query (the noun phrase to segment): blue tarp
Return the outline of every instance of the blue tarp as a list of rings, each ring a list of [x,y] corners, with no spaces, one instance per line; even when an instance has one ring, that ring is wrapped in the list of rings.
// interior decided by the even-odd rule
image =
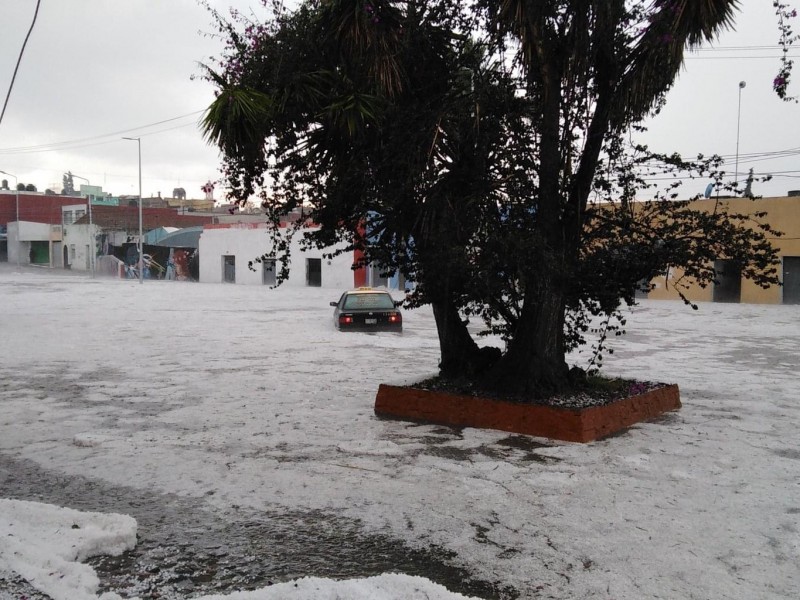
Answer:
[[[199,246],[199,238],[203,231],[203,226],[194,226],[180,229],[163,237],[152,245],[173,248],[188,248],[197,249]]]
[[[154,244],[168,235],[177,231],[180,231],[180,229],[175,227],[159,227],[147,232],[144,237],[144,244]]]

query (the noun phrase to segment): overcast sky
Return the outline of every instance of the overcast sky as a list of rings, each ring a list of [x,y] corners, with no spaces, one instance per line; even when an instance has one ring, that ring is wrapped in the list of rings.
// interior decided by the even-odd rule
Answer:
[[[0,170],[17,175],[20,182],[33,183],[41,191],[49,187],[60,190],[63,173],[68,170],[85,179],[75,178],[76,187],[87,180],[115,195],[138,194],[137,144],[121,137],[141,137],[143,194],[171,196],[173,188],[184,187],[189,198],[202,198],[201,185],[219,178],[219,154],[204,142],[196,123],[214,96],[209,83],[189,79],[200,72],[198,64],[218,54],[222,43],[207,34],[213,31],[208,13],[194,0],[69,0],[42,0],[36,24],[30,36],[0,130]],[[739,172],[742,178],[752,166],[756,174],[775,173],[774,181],[753,188],[758,195],[781,195],[800,186],[800,105],[781,102],[772,91],[772,81],[778,68],[777,26],[770,0],[743,0],[737,31],[725,35],[711,48],[688,57],[685,70],[669,96],[666,109],[652,122],[647,141],[659,151],[678,151],[687,156],[718,153],[729,159],[729,172],[734,173],[737,144],[737,120],[739,116]],[[4,101],[19,52],[33,18],[37,0],[3,0],[0,36],[0,92]],[[259,0],[210,0],[216,8],[260,6]],[[703,191],[705,181],[686,188],[686,195]],[[739,111],[740,81],[746,81]],[[800,95],[800,86],[795,85],[791,92]],[[214,197],[220,199],[223,191],[218,187]],[[800,46],[791,53],[800,56]]]

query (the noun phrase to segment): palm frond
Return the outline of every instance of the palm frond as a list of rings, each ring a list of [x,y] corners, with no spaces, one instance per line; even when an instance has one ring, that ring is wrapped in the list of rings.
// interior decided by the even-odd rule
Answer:
[[[273,102],[269,96],[256,90],[233,86],[220,75],[207,68],[210,78],[221,87],[217,96],[207,110],[201,121],[201,129],[207,142],[217,146],[228,154],[236,154],[263,142],[265,126],[272,112]]]
[[[633,49],[630,65],[622,81],[623,100],[619,105],[626,107],[626,118],[637,119],[648,112],[659,97],[671,87],[683,65],[685,49],[695,47],[705,41],[711,41],[722,31],[732,26],[735,12],[738,7],[738,0],[659,0],[652,15],[650,26],[642,35]]]

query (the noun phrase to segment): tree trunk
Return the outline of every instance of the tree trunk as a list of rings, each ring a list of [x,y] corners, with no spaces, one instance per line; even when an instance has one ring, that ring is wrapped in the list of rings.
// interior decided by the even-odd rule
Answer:
[[[476,371],[476,363],[480,354],[480,350],[467,329],[466,323],[462,320],[460,315],[451,302],[446,299],[442,301],[435,301],[431,303],[439,337],[441,360],[439,366],[441,375],[450,378],[470,377]]]
[[[565,360],[564,331],[565,305],[565,294],[559,283],[551,274],[543,272],[533,281],[529,281],[526,287],[526,296],[518,325],[506,353],[483,378],[482,385],[489,389],[536,398],[545,398],[565,388],[569,381],[569,368]]]
[[[569,369],[565,360],[564,334],[567,278],[565,270],[567,258],[563,200],[561,186],[564,162],[568,154],[562,146],[561,130],[562,114],[561,84],[566,63],[559,50],[545,32],[548,26],[539,13],[538,17],[529,22],[532,49],[528,74],[532,85],[541,92],[541,110],[537,120],[540,137],[539,187],[536,208],[536,233],[542,243],[542,247],[528,258],[535,267],[528,270],[523,279],[525,297],[521,314],[504,355],[482,379],[482,384],[489,389],[536,398],[545,398],[566,387],[569,381]]]
[[[466,260],[464,253],[466,241],[460,238],[458,223],[459,216],[454,208],[458,203],[449,201],[447,197],[439,196],[429,199],[415,235],[417,258],[424,274],[424,294],[432,307],[439,339],[441,359],[439,366],[441,376],[453,379],[472,379],[487,360],[487,353],[481,351],[469,332],[454,299],[466,289],[469,279],[465,271]]]

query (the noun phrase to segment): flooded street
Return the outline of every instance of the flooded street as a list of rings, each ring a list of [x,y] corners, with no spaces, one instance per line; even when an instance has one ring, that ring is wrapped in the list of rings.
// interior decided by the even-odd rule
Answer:
[[[125,553],[115,558],[89,548],[82,556],[100,580],[79,598],[93,600],[96,592],[114,591],[124,598],[180,600],[213,593],[255,589],[309,576],[348,581],[388,573],[417,575],[457,593],[483,599],[636,600],[643,598],[795,598],[797,561],[800,404],[796,400],[800,319],[794,306],[711,305],[694,312],[677,303],[645,301],[628,314],[631,333],[619,339],[607,374],[680,384],[682,408],[667,418],[638,424],[614,437],[587,444],[556,442],[485,429],[458,429],[375,417],[374,402],[379,385],[419,382],[434,373],[440,356],[435,321],[429,308],[405,312],[403,334],[342,334],[333,328],[330,303],[341,290],[301,287],[272,290],[260,286],[90,279],[50,272],[0,270],[0,329],[8,342],[0,345],[0,498],[35,501],[64,515],[67,508],[106,517],[129,515]],[[0,584],[19,592],[0,600],[46,600],[9,575],[17,563],[0,561]],[[32,566],[48,564],[44,548],[15,545]],[[62,568],[76,570],[74,556]],[[57,589],[64,580],[47,578]]]
[[[114,512],[134,517],[138,523],[137,547],[119,557],[101,556],[89,560],[101,581],[100,593],[111,590],[125,597],[180,599],[197,595],[252,589],[307,576],[349,579],[395,572],[426,577],[454,591],[482,598],[516,598],[514,589],[478,578],[453,561],[454,554],[434,544],[414,549],[396,536],[364,527],[355,511],[305,506],[280,506],[272,498],[245,498],[240,506],[234,497],[217,500],[213,481],[221,459],[229,468],[244,456],[276,457],[235,486],[267,486],[277,464],[299,469],[320,459],[329,463],[336,448],[313,450],[306,439],[299,445],[290,438],[274,444],[257,432],[253,446],[216,459],[216,438],[227,444],[243,434],[239,422],[228,423],[230,416],[214,405],[218,420],[174,419],[175,410],[189,407],[213,390],[224,395],[244,385],[236,397],[256,397],[260,405],[268,388],[245,367],[207,356],[188,359],[176,350],[203,330],[179,327],[187,315],[171,314],[174,334],[158,340],[159,325],[147,315],[126,313],[122,322],[112,316],[117,343],[106,337],[107,327],[90,306],[95,293],[117,293],[126,282],[86,281],[69,273],[48,283],[29,276],[2,289],[18,304],[22,319],[28,318],[31,298],[51,303],[59,293],[72,294],[73,321],[62,326],[54,339],[47,330],[25,330],[25,342],[39,354],[33,363],[0,366],[0,400],[21,402],[29,425],[46,422],[44,435],[6,439],[0,446],[0,489],[4,498],[34,501],[91,512]],[[156,455],[145,459],[151,466],[133,470],[129,486],[124,464],[116,464],[105,448],[117,440],[139,439],[140,453],[159,447],[154,436],[165,431],[173,448],[197,447],[213,460],[191,459],[179,469],[182,477],[211,483],[205,493],[176,493],[157,481],[169,479],[174,457]],[[169,292],[228,291],[222,287],[148,285],[144,293],[155,293],[148,315],[170,310]],[[207,306],[212,319],[234,320],[247,340],[244,313]],[[74,457],[65,461],[62,450],[50,460],[24,458],[33,447],[60,447]],[[292,365],[302,372],[311,372],[319,360],[313,353]],[[208,389],[191,375],[199,367],[216,382]],[[216,429],[220,436],[198,444],[188,441],[200,433]],[[330,336],[327,311],[319,313],[323,336]],[[301,412],[289,430],[312,426]],[[372,336],[356,336],[348,340],[381,344]],[[87,454],[104,463],[84,464]],[[301,384],[313,397],[320,389],[305,388],[307,382]],[[128,284],[129,294],[143,291]],[[135,367],[146,356],[144,371]],[[36,600],[35,591],[25,589],[29,598]],[[320,490],[339,486],[333,480]],[[305,341],[306,350],[319,340]]]
[[[425,551],[413,550],[391,537],[364,533],[357,521],[321,511],[261,513],[239,510],[223,515],[210,513],[204,503],[172,495],[161,495],[131,488],[112,487],[80,477],[63,477],[42,469],[30,461],[19,461],[0,455],[0,487],[5,497],[48,503],[86,511],[116,512],[132,516],[138,521],[138,542],[136,548],[118,557],[101,556],[87,561],[95,568],[101,581],[101,592],[113,591],[124,597],[138,596],[143,599],[179,599],[197,595],[255,589],[274,583],[309,576],[343,579],[365,577],[388,572],[398,572],[426,577],[460,593],[487,599],[516,598],[512,589],[503,590],[490,583],[473,579],[467,571],[452,566],[445,551],[433,549]]]

